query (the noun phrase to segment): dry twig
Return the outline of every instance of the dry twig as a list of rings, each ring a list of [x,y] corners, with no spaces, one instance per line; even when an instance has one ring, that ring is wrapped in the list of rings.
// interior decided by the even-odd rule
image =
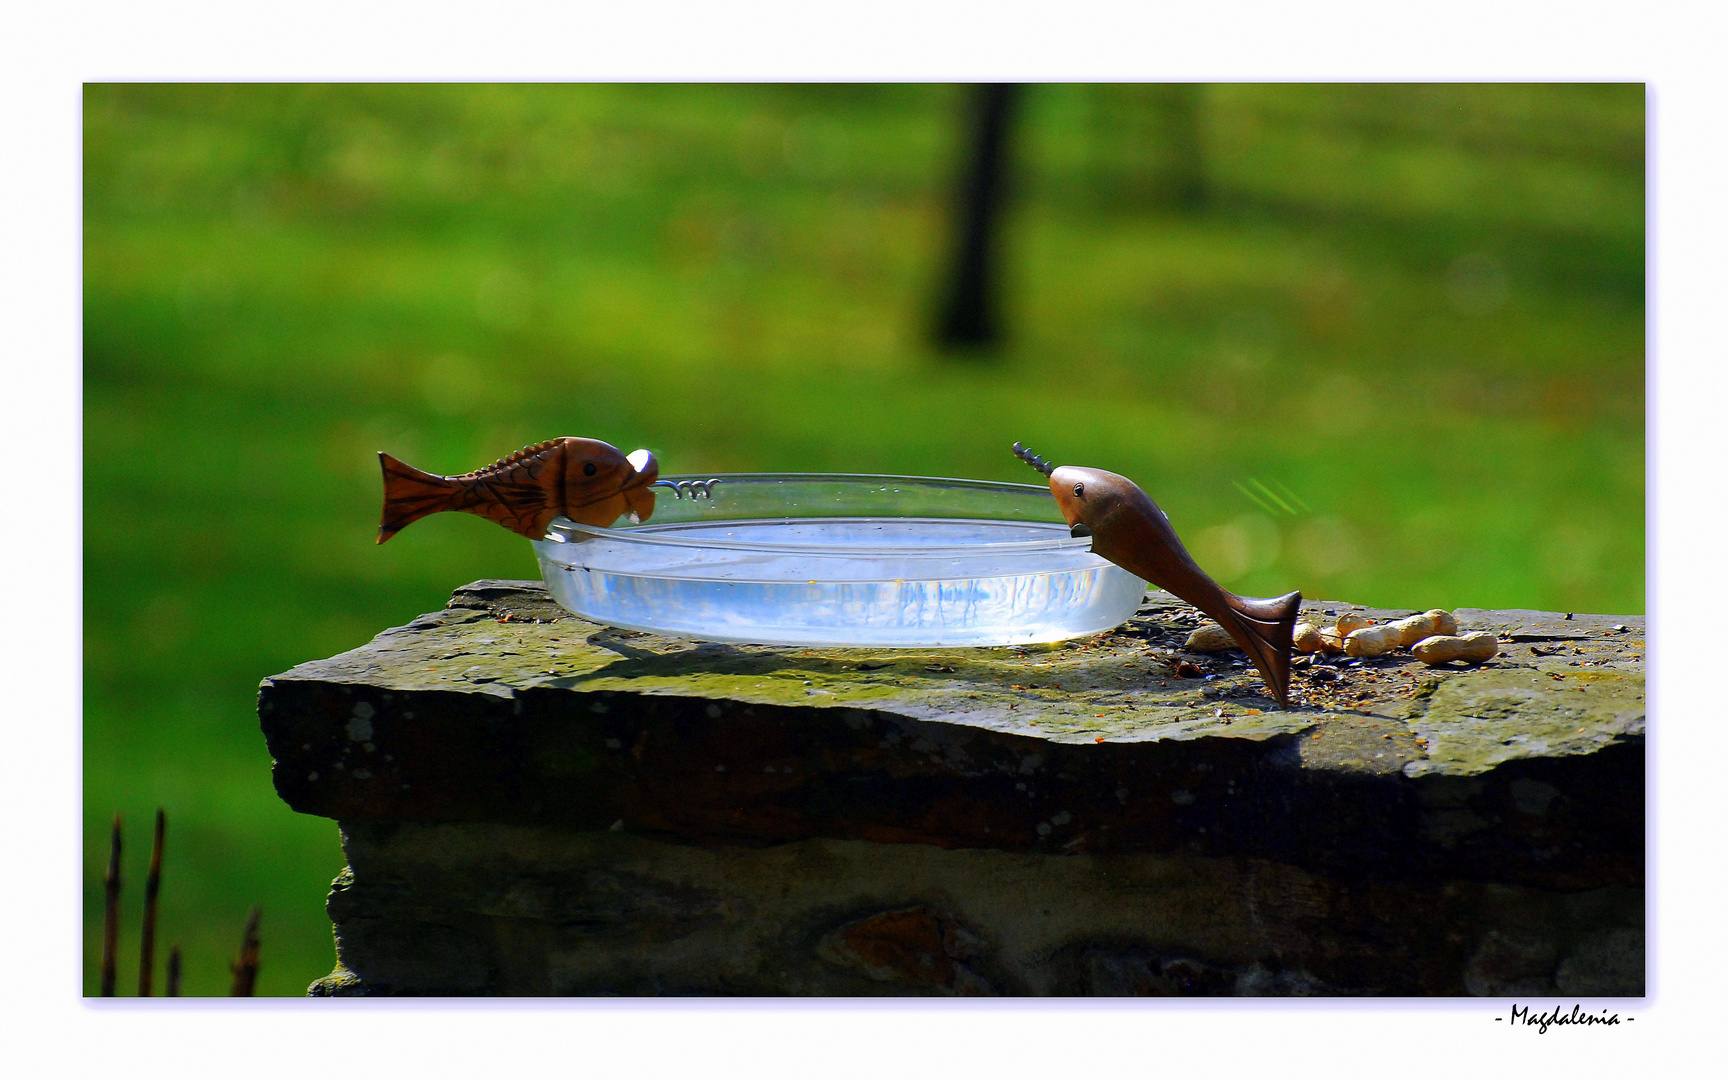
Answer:
[[[165,996],[173,997],[180,996],[181,968],[181,950],[177,944],[171,947],[167,963],[166,974]]]
[[[156,813],[154,837],[145,889],[145,906],[141,939],[141,953],[138,994],[142,997],[152,996],[152,987],[157,906],[165,832],[165,811],[159,807]]]
[[[255,905],[251,910],[246,925],[240,955],[237,961],[232,965],[233,977],[229,996],[253,996],[259,964],[259,942],[258,929],[261,913],[260,907]]]
[[[116,970],[119,929],[119,899],[121,884],[120,870],[122,845],[122,822],[120,814],[115,813],[112,824],[110,857],[104,881],[105,889],[105,914],[100,996],[115,996]]]

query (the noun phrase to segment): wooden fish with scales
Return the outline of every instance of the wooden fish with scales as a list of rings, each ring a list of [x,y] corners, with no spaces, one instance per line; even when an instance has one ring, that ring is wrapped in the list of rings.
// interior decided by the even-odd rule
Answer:
[[[585,525],[604,527],[627,515],[637,522],[647,520],[655,509],[652,488],[660,472],[651,452],[641,448],[627,455],[603,441],[563,436],[525,448],[479,470],[453,477],[430,474],[379,452],[384,481],[384,505],[377,541],[380,545],[415,520],[441,511],[459,511],[476,514],[534,541],[544,538],[554,517],[562,516]]]
[[[1293,634],[1302,598],[1299,590],[1274,599],[1244,598],[1222,588],[1197,565],[1181,543],[1162,510],[1130,479],[1101,470],[1070,466],[1055,467],[1018,442],[1013,447],[1015,455],[1048,477],[1050,488],[1074,536],[1092,536],[1091,551],[1193,605],[1217,622],[1244,649],[1282,709],[1289,709],[1289,682]]]

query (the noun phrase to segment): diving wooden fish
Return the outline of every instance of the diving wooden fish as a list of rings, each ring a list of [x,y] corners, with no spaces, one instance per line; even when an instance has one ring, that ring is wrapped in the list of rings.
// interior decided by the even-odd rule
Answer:
[[[1054,467],[1018,442],[1014,444],[1014,454],[1048,476],[1050,488],[1074,536],[1092,536],[1091,551],[1197,607],[1223,627],[1248,655],[1282,709],[1289,709],[1289,682],[1293,632],[1302,599],[1299,591],[1274,599],[1244,598],[1222,588],[1195,563],[1175,533],[1163,511],[1134,482],[1111,472],[1072,466]]]
[[[648,519],[655,508],[651,485],[658,479],[658,465],[650,451],[638,450],[626,455],[603,441],[563,436],[525,448],[477,471],[455,476],[432,475],[379,452],[384,481],[384,505],[377,541],[380,545],[412,522],[441,510],[474,513],[535,541],[545,537],[551,521],[560,515],[585,525],[606,527],[628,513],[637,522]]]

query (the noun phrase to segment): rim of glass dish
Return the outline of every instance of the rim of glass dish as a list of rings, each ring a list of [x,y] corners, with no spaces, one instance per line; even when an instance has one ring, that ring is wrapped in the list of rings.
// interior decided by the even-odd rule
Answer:
[[[1090,550],[1092,538],[1060,536],[1045,540],[881,546],[739,541],[714,538],[688,539],[644,532],[650,525],[622,529],[584,525],[559,516],[553,520],[551,529],[624,542],[677,547],[777,552],[819,553],[831,558],[867,554],[928,555],[945,552],[966,556],[1078,550]],[[665,482],[748,481],[792,481],[896,482],[1002,490],[1018,494],[1040,495],[1054,501],[1047,487],[1008,482],[882,474],[792,473],[724,473],[720,474],[684,474],[662,477]],[[789,523],[816,520],[857,521],[881,519],[851,514],[823,518],[799,517],[736,518],[737,523]],[[1001,522],[1007,519],[973,517],[943,518],[903,515],[895,519],[910,522]],[[730,522],[724,518],[687,524],[722,525]],[[541,542],[566,543],[562,538],[551,534]],[[1057,526],[1055,522],[1027,523]]]

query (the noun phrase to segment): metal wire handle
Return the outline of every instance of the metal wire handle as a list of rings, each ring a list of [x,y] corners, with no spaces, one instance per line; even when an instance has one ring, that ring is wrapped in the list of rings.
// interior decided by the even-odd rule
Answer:
[[[721,478],[711,478],[705,481],[681,481],[675,482],[664,480],[655,481],[650,487],[664,486],[672,489],[675,498],[681,500],[687,496],[693,501],[700,498],[705,498],[711,501],[713,497],[713,486],[722,483]]]

